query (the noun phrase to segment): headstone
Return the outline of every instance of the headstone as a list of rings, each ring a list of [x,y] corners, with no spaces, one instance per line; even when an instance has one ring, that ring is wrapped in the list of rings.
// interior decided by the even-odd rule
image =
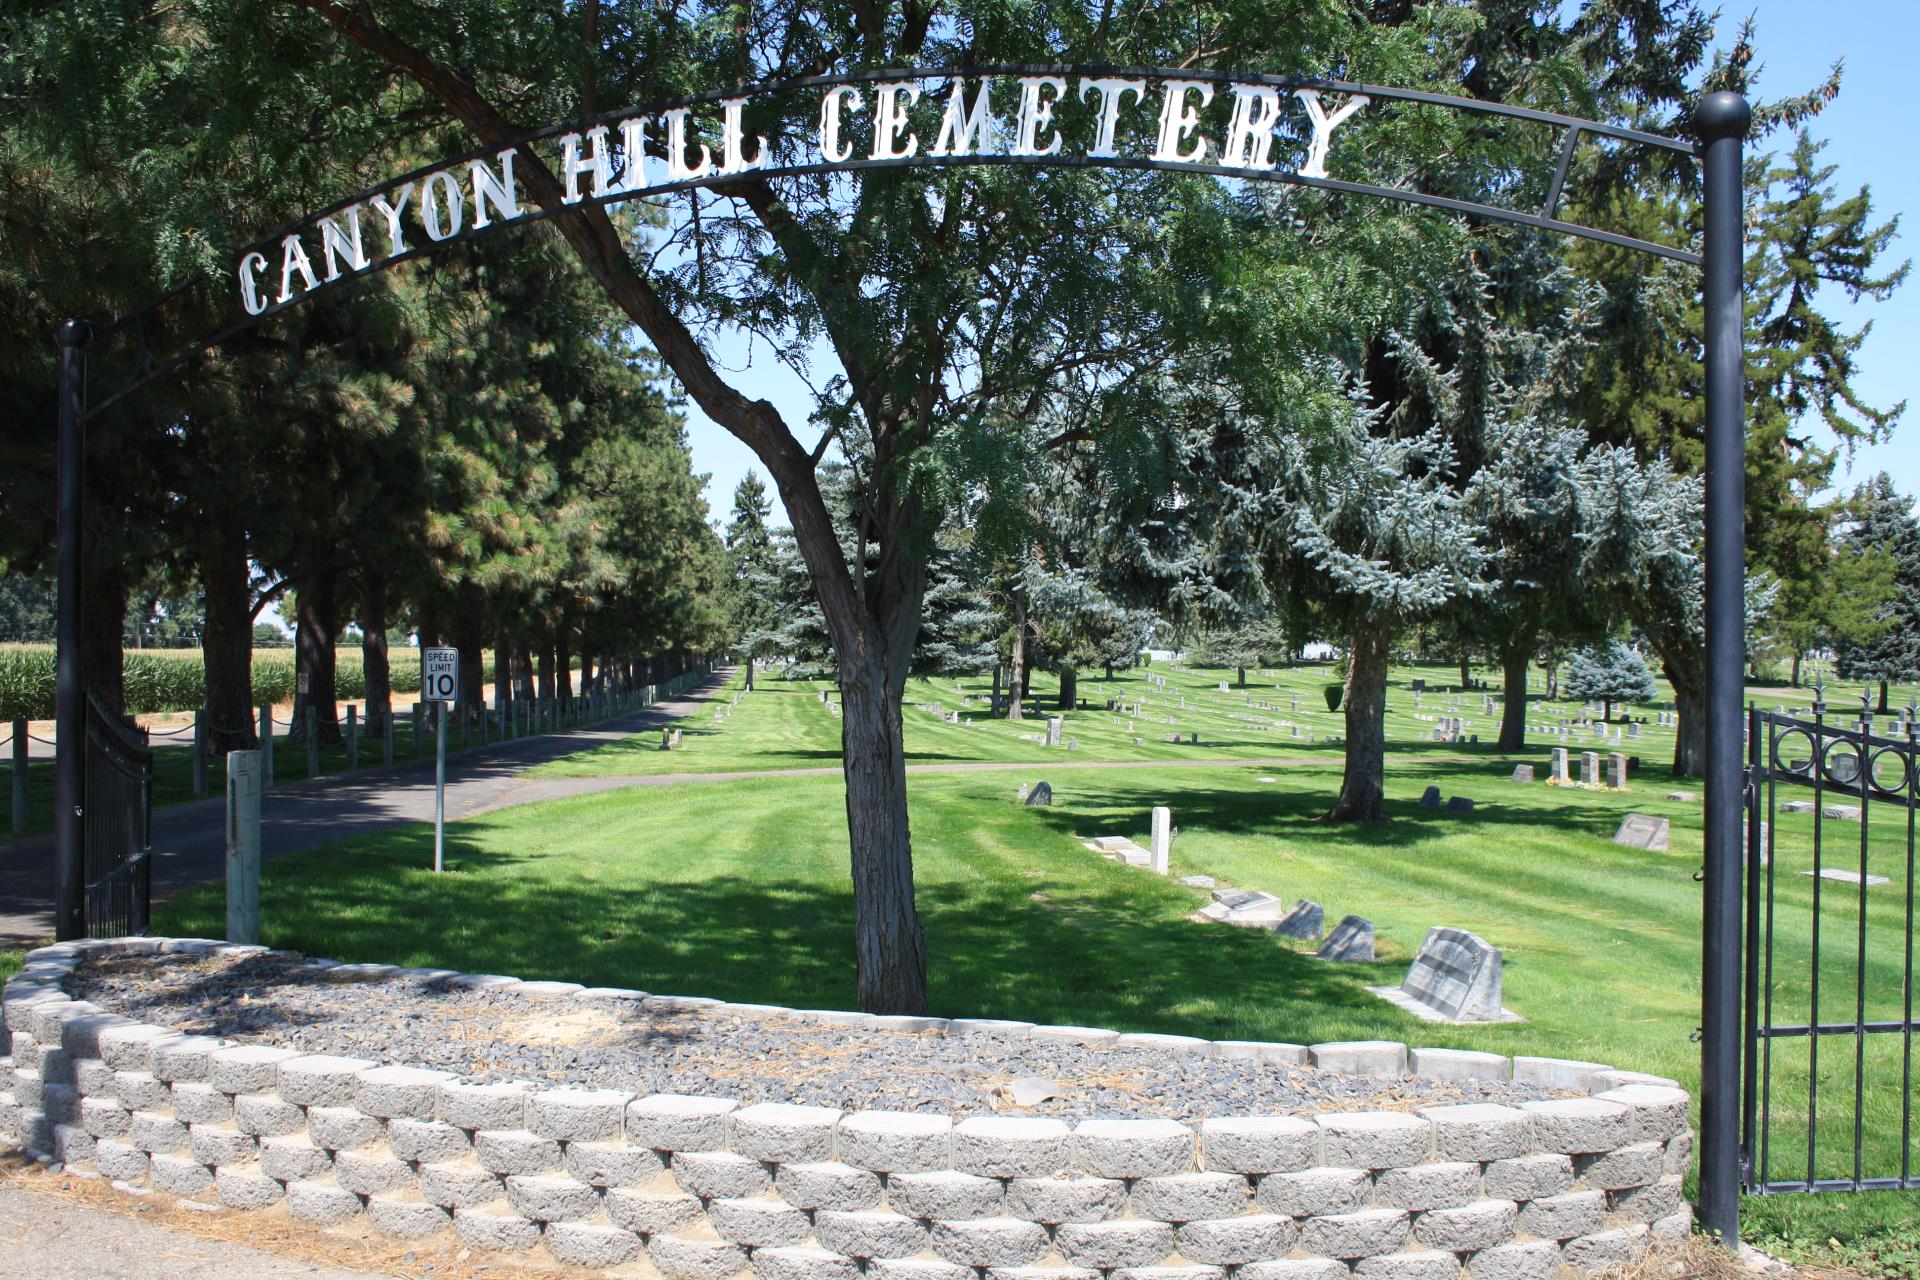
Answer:
[[[1216,883],[1214,877],[1203,875],[1192,875],[1179,878],[1178,883],[1184,886],[1196,888],[1212,889]]]
[[[1374,927],[1370,920],[1350,914],[1341,919],[1316,954],[1321,959],[1348,963],[1371,962],[1375,959],[1374,942]]]
[[[1229,692],[1229,684],[1225,681],[1220,681],[1218,684],[1218,692],[1225,693]]]
[[[1056,747],[1062,745],[1062,737],[1063,719],[1059,717],[1051,717],[1047,719],[1045,746]]]
[[[1297,902],[1287,915],[1274,925],[1274,932],[1282,936],[1317,942],[1324,932],[1324,911],[1320,904],[1304,899]]]
[[[1623,754],[1615,753],[1608,756],[1609,773],[1609,785],[1615,789],[1625,789],[1628,784],[1628,774],[1627,757]]]
[[[1582,766],[1582,779],[1583,785],[1596,787],[1600,785],[1599,756],[1594,752],[1583,752],[1581,756]]]
[[[1440,788],[1436,785],[1429,785],[1424,791],[1418,803],[1421,808],[1439,809],[1441,803],[1441,797]]]
[[[1668,819],[1644,814],[1628,814],[1617,830],[1612,843],[1627,847],[1649,850],[1663,851],[1669,848],[1670,824]]]
[[[1531,783],[1535,780],[1534,767],[1529,764],[1515,765],[1510,781],[1514,783]]]
[[[1468,1023],[1519,1020],[1501,1006],[1502,953],[1470,931],[1437,926],[1430,931],[1401,986],[1368,989],[1428,1021]]]
[[[1457,814],[1469,814],[1473,812],[1475,803],[1471,798],[1456,796],[1449,798],[1446,805],[1446,812]]]
[[[1171,823],[1170,807],[1157,806],[1152,809],[1151,822],[1151,838],[1152,870],[1161,875],[1168,875],[1170,860]]]
[[[1689,803],[1697,802],[1698,797],[1696,793],[1685,790],[1669,792],[1666,796],[1667,800],[1676,802]]]
[[[1413,693],[1425,693],[1426,685],[1424,678],[1414,678],[1410,683],[1410,688]]]
[[[1638,721],[1630,723],[1627,727],[1627,737],[1634,739],[1640,738],[1641,734],[1641,727]]]
[[[1827,806],[1822,809],[1822,816],[1829,819],[1852,821],[1860,821],[1862,812],[1860,806],[1842,805],[1836,804]]]
[[[1027,784],[1023,782],[1019,786],[1016,793],[1018,801],[1025,803],[1029,793],[1029,788]]]
[[[1039,781],[1033,787],[1026,797],[1024,802],[1028,807],[1039,806],[1051,806],[1053,795],[1050,784],[1045,781]]]
[[[1568,770],[1568,750],[1562,747],[1552,749],[1551,781],[1555,783],[1566,783],[1570,781]]]
[[[1820,879],[1858,885],[1862,883],[1862,878],[1857,871],[1827,868],[1818,873]],[[1865,884],[1869,886],[1890,883],[1887,877],[1869,874],[1865,878]],[[1806,877],[1814,877],[1815,872],[1809,870],[1799,873]]]
[[[1230,888],[1217,888],[1212,891],[1212,900],[1196,914],[1202,920],[1255,928],[1270,929],[1288,914],[1282,899],[1268,893]]]
[[[1781,813],[1802,813],[1815,811],[1819,806],[1812,801],[1800,800],[1795,800],[1782,803],[1778,807]]]

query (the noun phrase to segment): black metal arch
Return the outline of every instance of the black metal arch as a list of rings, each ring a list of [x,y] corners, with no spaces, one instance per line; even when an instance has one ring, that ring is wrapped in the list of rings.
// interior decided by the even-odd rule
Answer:
[[[1578,142],[1586,135],[1693,157],[1699,150],[1693,141],[1532,108],[1343,80],[1178,68],[1150,68],[1094,64],[998,64],[955,68],[888,68],[752,83],[620,109],[523,133],[502,144],[479,147],[408,171],[336,201],[240,248],[235,261],[276,248],[281,240],[393,190],[510,150],[531,156],[532,144],[637,117],[656,117],[668,111],[711,105],[727,99],[870,84],[1042,76],[1192,81],[1363,96],[1370,100],[1447,108],[1561,131],[1556,165],[1540,208],[1531,211],[1397,187],[1307,175],[1280,169],[1260,170],[1212,163],[1164,161],[1140,156],[986,154],[811,162],[756,167],[746,172],[757,180],[885,169],[1015,165],[1169,172],[1290,185],[1391,200],[1584,238],[1697,266],[1705,261],[1700,253],[1599,228],[1558,216],[1569,170]],[[697,178],[584,196],[578,203],[527,210],[511,220],[496,220],[384,256],[364,267],[343,271],[296,295],[197,336],[175,353],[154,354],[150,341],[156,313],[182,295],[212,281],[198,272],[100,332],[103,339],[132,329],[140,343],[140,371],[85,406],[87,417],[103,410],[203,352],[333,286],[347,283],[499,228],[545,221],[586,204],[604,205],[704,188],[721,188],[745,174],[710,173]]]
[[[810,163],[749,171],[762,178],[919,165],[1014,164],[1172,171],[1296,185],[1405,202],[1585,238],[1702,267],[1705,306],[1706,504],[1706,779],[1702,936],[1702,1050],[1700,1215],[1707,1230],[1737,1240],[1739,1188],[1747,1155],[1740,1146],[1739,999],[1743,786],[1741,767],[1744,634],[1744,521],[1742,151],[1751,116],[1744,97],[1728,92],[1706,94],[1693,112],[1694,142],[1560,114],[1427,92],[1337,80],[1196,70],[1070,65],[871,70],[736,86],[544,128],[413,171],[345,199],[244,248],[236,259],[398,186],[511,148],[529,156],[531,143],[621,120],[757,94],[886,82],[1017,76],[1102,77],[1235,83],[1282,90],[1344,93],[1381,101],[1439,107],[1563,130],[1557,161],[1542,208],[1528,211],[1397,188],[1284,172],[1117,156],[997,155]],[[176,352],[156,355],[152,346],[159,310],[209,279],[195,274],[106,328],[103,337],[132,332],[141,352],[138,371],[90,406],[85,393],[86,350],[94,335],[83,321],[60,324],[57,681],[57,741],[82,742],[84,701],[78,663],[83,449],[85,420],[212,347],[333,284],[344,283],[487,229],[475,227],[316,284],[295,298],[191,338]],[[1586,135],[1699,158],[1703,176],[1703,252],[1696,253],[1561,219],[1559,207],[1575,148]],[[61,939],[82,935],[84,753],[64,748],[57,754],[55,922]],[[713,174],[692,180],[582,198],[604,203],[696,187],[722,187],[737,174]],[[528,210],[500,225],[544,220],[576,205]]]

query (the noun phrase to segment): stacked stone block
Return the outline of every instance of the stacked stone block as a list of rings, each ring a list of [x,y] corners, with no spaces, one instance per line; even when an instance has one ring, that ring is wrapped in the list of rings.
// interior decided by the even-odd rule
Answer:
[[[1530,1079],[1593,1092],[1518,1105],[1442,1105],[1414,1111],[1218,1117],[1191,1126],[1164,1119],[961,1118],[547,1086],[465,1083],[448,1073],[187,1036],[113,1016],[69,996],[60,984],[89,952],[232,951],[216,941],[142,939],[70,944],[35,952],[5,990],[0,1137],[127,1185],[254,1210],[283,1201],[293,1218],[325,1226],[356,1220],[406,1240],[450,1230],[472,1248],[544,1252],[562,1263],[603,1270],[645,1260],[671,1279],[878,1277],[882,1280],[1343,1280],[1536,1280],[1564,1265],[1591,1273],[1632,1258],[1652,1238],[1684,1235],[1691,1222],[1679,1188],[1692,1151],[1686,1094],[1668,1082],[1589,1064],[1421,1049],[1373,1042],[1302,1049],[1315,1064],[1377,1074]],[[1025,1024],[979,1025],[1003,1036]]]

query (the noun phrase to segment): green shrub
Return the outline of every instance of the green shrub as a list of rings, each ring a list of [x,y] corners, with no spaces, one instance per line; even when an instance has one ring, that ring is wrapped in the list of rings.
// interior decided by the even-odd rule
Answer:
[[[1344,694],[1344,685],[1340,683],[1328,683],[1323,688],[1323,693],[1329,712],[1336,712],[1340,710],[1341,705]]]
[[[0,646],[0,717],[10,720],[15,718],[48,719],[54,714],[53,696],[55,681],[54,650],[49,646]]]

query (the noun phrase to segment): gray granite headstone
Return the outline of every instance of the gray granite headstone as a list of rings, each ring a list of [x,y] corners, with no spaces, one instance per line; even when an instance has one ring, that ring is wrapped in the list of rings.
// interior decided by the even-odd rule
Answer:
[[[1824,807],[1821,812],[1823,817],[1837,820],[1860,821],[1862,809],[1858,806],[1835,804]]]
[[[1515,766],[1510,780],[1515,783],[1531,783],[1535,780],[1534,775],[1534,767],[1529,764],[1521,764]]]
[[[1552,755],[1552,781],[1559,783],[1569,782],[1568,765],[1568,750],[1563,747],[1553,748]]]
[[[1046,723],[1046,730],[1045,745],[1051,747],[1061,746],[1063,721],[1061,717],[1049,717]]]
[[[1665,850],[1669,848],[1670,824],[1669,819],[1641,814],[1629,814],[1620,825],[1613,839],[1613,843],[1628,847],[1649,850]]]
[[[1446,812],[1456,814],[1469,814],[1473,812],[1475,803],[1471,798],[1456,796],[1449,798],[1446,805]]]
[[[1371,962],[1375,959],[1374,944],[1374,927],[1370,920],[1350,914],[1342,918],[1316,954],[1319,958],[1340,962]]]
[[[1627,757],[1620,753],[1613,753],[1608,756],[1609,786],[1615,789],[1625,789],[1628,784],[1628,768]]]
[[[1430,785],[1424,791],[1418,803],[1419,807],[1437,809],[1441,804],[1441,797],[1440,788],[1436,785]]]
[[[1278,935],[1312,941],[1319,940],[1324,931],[1324,911],[1320,904],[1304,899],[1297,902],[1287,915],[1272,927]]]
[[[1026,806],[1051,806],[1053,797],[1052,790],[1049,783],[1043,780],[1036,783],[1025,798],[1024,802]]]
[[[1502,953],[1472,932],[1448,927],[1432,928],[1399,988],[1370,988],[1375,992],[1428,1020],[1452,1022],[1485,1022],[1515,1020],[1501,1005]]]
[[[1582,783],[1587,786],[1599,786],[1601,781],[1598,752],[1583,752],[1581,755]]]
[[[1796,813],[1813,812],[1819,807],[1815,802],[1803,800],[1794,800],[1781,803],[1778,807],[1782,813]]]

